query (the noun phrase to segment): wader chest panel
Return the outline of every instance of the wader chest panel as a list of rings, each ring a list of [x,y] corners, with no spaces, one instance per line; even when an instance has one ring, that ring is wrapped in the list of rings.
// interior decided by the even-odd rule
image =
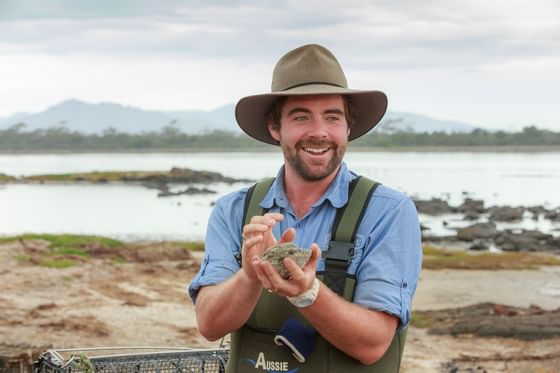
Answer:
[[[232,334],[230,355],[226,372],[231,373],[282,371],[294,373],[338,372],[398,373],[406,336],[406,329],[396,333],[389,348],[382,358],[372,365],[364,365],[332,346],[323,338],[318,336],[314,351],[304,364],[299,363],[283,348],[276,345],[273,340],[274,335],[288,318],[295,318],[310,326],[299,311],[284,298],[272,293],[263,291],[254,311],[244,326]],[[370,199],[378,184],[364,177],[358,177],[352,181],[349,187],[349,196],[347,205],[337,211],[334,221],[328,250],[322,253],[325,263],[325,270],[316,274],[329,288],[347,300],[352,302],[356,282],[355,277],[346,273],[354,254],[354,243],[357,229],[366,210]],[[268,178],[248,188],[243,217],[243,225],[248,224],[253,216],[260,215],[266,212],[259,205],[266,195],[274,179]],[[238,255],[238,260],[241,265],[241,259]]]

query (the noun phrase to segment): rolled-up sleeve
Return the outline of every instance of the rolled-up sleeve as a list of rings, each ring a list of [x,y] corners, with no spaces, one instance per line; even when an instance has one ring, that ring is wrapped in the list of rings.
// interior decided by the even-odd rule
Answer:
[[[416,288],[421,267],[422,257],[420,227],[414,203],[406,196],[397,202],[384,204],[385,211],[381,219],[375,222],[365,245],[361,262],[356,272],[357,284],[354,302],[370,309],[381,311],[397,316],[400,320],[399,328],[405,327],[410,321],[411,314],[410,305]]]
[[[195,304],[198,291],[202,286],[214,285],[218,284],[226,280],[236,273],[240,267],[235,256],[240,251],[241,223],[241,216],[243,209],[239,207],[244,201],[245,193],[236,193],[224,197],[218,200],[209,218],[205,241],[205,254],[199,270],[193,279],[188,289],[191,299]]]

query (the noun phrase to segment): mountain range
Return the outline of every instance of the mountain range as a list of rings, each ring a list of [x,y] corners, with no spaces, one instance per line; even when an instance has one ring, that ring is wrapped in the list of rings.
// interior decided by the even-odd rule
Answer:
[[[129,133],[158,132],[164,127],[171,125],[186,133],[193,134],[205,133],[218,130],[241,132],[234,119],[234,104],[229,104],[210,111],[195,110],[179,111],[151,111],[129,106],[112,103],[104,103],[94,104],[74,99],[70,99],[57,104],[41,112],[35,113],[18,113],[6,118],[0,118],[0,129],[6,129],[21,122],[25,124],[24,131],[30,131],[55,127],[64,127],[71,131],[93,134],[101,134],[105,130],[111,128],[121,132]],[[469,132],[477,127],[473,125],[457,121],[435,119],[427,116],[412,113],[396,111],[388,111],[377,130],[384,132],[409,131],[420,133],[440,131],[447,132]]]

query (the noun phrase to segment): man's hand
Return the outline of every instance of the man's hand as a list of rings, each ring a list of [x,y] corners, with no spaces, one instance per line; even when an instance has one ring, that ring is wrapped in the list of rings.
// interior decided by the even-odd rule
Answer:
[[[252,265],[254,259],[259,258],[266,249],[276,244],[277,240],[272,233],[272,229],[278,222],[283,220],[284,216],[279,213],[268,213],[261,216],[253,216],[250,223],[244,226],[242,233],[243,237],[242,254],[242,269],[249,279],[253,280],[257,280],[257,276]],[[283,235],[280,242],[290,242],[295,236],[295,231],[289,228]]]
[[[320,249],[317,244],[313,244],[310,249],[312,252],[309,260],[301,269],[291,258],[285,258],[283,264],[287,268],[291,275],[287,280],[281,277],[279,273],[274,269],[270,263],[266,261],[262,261],[258,258],[254,259],[252,264],[255,272],[262,285],[266,288],[277,293],[281,296],[288,296],[292,297],[300,295],[311,288],[316,275],[316,265],[321,253]]]

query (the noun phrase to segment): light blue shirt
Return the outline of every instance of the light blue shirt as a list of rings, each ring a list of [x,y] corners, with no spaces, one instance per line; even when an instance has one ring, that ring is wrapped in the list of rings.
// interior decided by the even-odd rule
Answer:
[[[401,328],[409,324],[412,298],[415,292],[420,271],[422,258],[420,227],[414,203],[404,194],[384,186],[380,185],[373,194],[356,235],[355,250],[348,272],[356,277],[357,283],[353,302],[367,308],[385,312],[399,317]],[[281,212],[285,218],[272,229],[278,239],[286,229],[293,227],[296,231],[295,243],[301,247],[308,248],[316,242],[323,251],[327,250],[336,209],[347,204],[349,183],[357,176],[342,163],[340,170],[326,192],[310,209],[306,215],[298,219],[287,198],[284,189],[284,167],[280,169],[275,181],[260,205],[271,212]],[[199,287],[219,284],[233,275],[240,267],[235,257],[240,251],[243,209],[248,187],[239,191],[228,194],[217,201],[209,219],[205,243],[205,255],[199,271],[189,286],[189,293],[194,303]],[[317,271],[324,271],[324,259],[320,259],[317,265]]]

